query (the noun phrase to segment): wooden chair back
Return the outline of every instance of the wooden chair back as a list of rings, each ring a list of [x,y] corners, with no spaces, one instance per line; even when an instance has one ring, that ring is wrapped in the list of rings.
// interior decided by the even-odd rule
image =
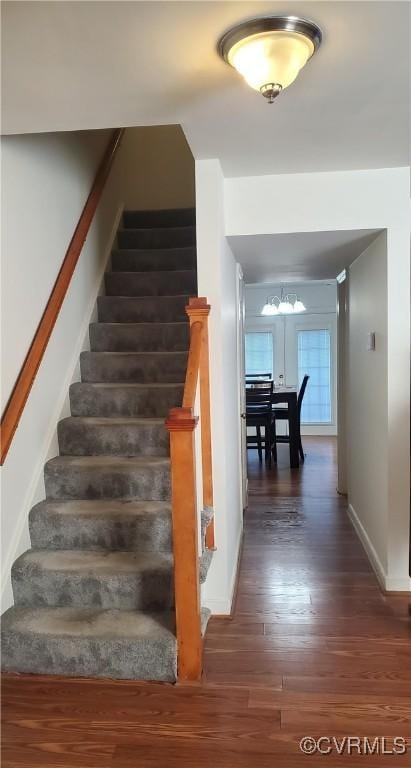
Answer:
[[[249,388],[246,388],[246,409],[249,414],[261,410],[271,410],[273,387],[273,381],[262,382]]]
[[[302,404],[307,385],[308,381],[310,377],[306,374],[303,378],[299,391],[297,401],[298,414],[300,417]]]

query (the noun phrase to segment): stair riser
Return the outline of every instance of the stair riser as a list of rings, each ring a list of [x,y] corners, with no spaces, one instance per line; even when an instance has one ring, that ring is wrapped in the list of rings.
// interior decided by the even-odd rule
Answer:
[[[58,426],[58,440],[61,455],[82,456],[96,456],[100,455],[115,456],[158,456],[165,457],[169,455],[169,436],[164,424],[145,424],[140,425],[115,424],[99,425],[85,423],[76,419],[68,419],[60,422]]]
[[[163,210],[141,211],[126,211],[123,215],[123,228],[130,228],[174,227],[191,226],[195,225],[195,208],[190,209],[175,209]]]
[[[113,499],[118,498],[134,500],[159,500],[168,501],[170,497],[170,471],[168,462],[164,462],[159,466],[139,466],[126,468],[98,467],[67,466],[61,467],[46,465],[45,470],[46,497],[52,499]]]
[[[184,295],[176,297],[137,297],[133,298],[98,296],[98,318],[100,322],[107,323],[154,323],[159,322],[164,323],[183,322],[187,320],[187,315],[185,309],[188,304],[189,296]]]
[[[153,641],[150,637],[136,640],[86,637],[80,637],[27,634],[23,632],[5,631],[2,635],[2,666],[5,671],[32,674],[57,675],[79,677],[94,677],[175,682],[177,673],[176,664],[176,641],[171,636],[167,643]]]
[[[82,352],[80,359],[82,382],[117,382],[154,383],[158,382],[179,383],[184,382],[187,362],[187,353],[174,353],[166,355],[108,353]]]
[[[105,276],[106,295],[111,296],[123,296],[127,297],[138,296],[171,296],[184,294],[197,295],[196,273],[192,271],[176,271],[174,272],[108,272]]]
[[[89,333],[90,337],[90,347],[92,351],[141,352],[150,351],[188,351],[189,345],[189,323],[173,324],[114,324],[95,323],[90,325]]]
[[[119,229],[117,236],[117,240],[119,248],[145,248],[143,249],[171,248],[191,246],[195,246],[196,239],[195,226],[173,228],[171,227],[160,229]]]
[[[111,573],[106,575],[94,571],[87,574],[74,571],[42,570],[36,567],[19,568],[14,565],[12,571],[12,582],[15,604],[21,606],[71,606],[81,608],[90,608],[128,610],[165,610],[173,607],[173,588],[172,569],[147,570],[142,573],[118,574]]]
[[[171,537],[171,513],[148,514],[144,516],[128,516],[115,515],[111,516],[73,515],[67,516],[46,512],[37,505],[31,511],[29,523],[32,548],[57,550],[72,549],[103,549],[120,551],[157,552],[171,553],[172,548]]]
[[[194,247],[187,247],[176,249],[135,249],[113,250],[111,257],[111,265],[114,272],[122,271],[131,272],[183,270],[193,270],[197,268],[196,251]]]
[[[181,405],[183,393],[183,384],[165,388],[152,386],[142,387],[123,387],[119,385],[112,387],[97,386],[92,384],[76,383],[70,386],[70,396],[71,412],[73,416],[117,417],[166,417],[170,408]]]

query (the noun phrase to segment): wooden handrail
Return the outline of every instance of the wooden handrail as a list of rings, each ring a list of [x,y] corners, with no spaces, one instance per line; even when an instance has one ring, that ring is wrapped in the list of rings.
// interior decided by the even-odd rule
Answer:
[[[193,412],[198,382],[200,382],[200,405],[203,490],[203,505],[213,507],[210,412],[208,335],[207,326],[210,308],[205,298],[191,298],[186,311],[190,319],[190,343],[182,407],[171,409],[165,424],[170,433],[173,541],[178,673],[179,680],[197,680],[201,677],[202,661],[201,610],[199,576],[198,525],[194,432],[198,421]],[[206,533],[206,547],[214,547],[214,530],[212,522]]]
[[[190,345],[183,398],[183,408],[194,408],[200,367],[203,322],[196,322],[191,325],[190,336]]]
[[[3,465],[37,373],[65,297],[96,210],[102,195],[109,172],[123,135],[125,129],[116,129],[112,135],[98,169],[90,192],[67,250],[61,267],[26,357],[20,371],[1,419],[1,453],[0,464]]]
[[[202,453],[203,504],[205,508],[213,507],[212,451],[211,434],[211,408],[210,397],[209,362],[208,317],[211,309],[205,298],[191,298],[186,311],[189,317],[191,328],[201,320],[203,327],[203,333],[201,349],[200,370],[200,391],[201,395],[200,408]],[[214,517],[206,529],[206,545],[208,549],[215,549]]]

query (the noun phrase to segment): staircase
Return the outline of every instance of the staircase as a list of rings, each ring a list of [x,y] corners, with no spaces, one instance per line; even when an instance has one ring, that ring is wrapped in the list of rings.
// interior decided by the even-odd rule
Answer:
[[[189,296],[196,295],[195,210],[184,209],[146,212],[125,212],[112,255],[112,268],[105,276],[106,295],[98,298],[98,322],[90,324],[90,350],[80,357],[81,381],[70,386],[71,415],[58,424],[59,455],[45,465],[46,499],[31,509],[29,523],[32,548],[17,559],[11,571],[15,605],[2,616],[2,665],[5,670],[26,673],[175,681],[177,669],[171,525],[169,436],[163,422],[170,408],[181,405],[189,344],[189,325],[185,311]],[[212,554],[205,549],[200,564],[200,580],[204,581]],[[210,516],[207,509],[202,517],[203,535]]]

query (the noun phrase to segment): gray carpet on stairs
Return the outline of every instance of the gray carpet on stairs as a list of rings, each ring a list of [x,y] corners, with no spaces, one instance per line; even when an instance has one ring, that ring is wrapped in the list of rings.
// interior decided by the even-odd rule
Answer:
[[[124,323],[130,322],[135,323],[142,322],[146,323],[159,322],[164,323],[187,322],[185,308],[188,302],[189,295],[182,293],[177,296],[159,296],[154,300],[152,296],[145,297],[109,296],[99,296],[97,302],[98,316],[99,322]]]
[[[71,415],[58,424],[59,455],[45,465],[46,499],[33,507],[28,518],[32,548],[19,557],[11,568],[15,604],[2,619],[2,665],[5,670],[27,673],[175,681],[177,672],[173,578],[169,438],[163,420],[171,407],[181,405],[189,341],[189,324],[184,310],[189,296],[196,293],[195,210],[177,210],[125,212],[112,253],[112,270],[105,275],[106,295],[98,298],[98,322],[90,325],[90,352],[81,353],[81,381],[70,386]],[[213,552],[204,549],[205,530],[213,510],[204,510],[201,518],[203,549],[199,564],[201,583],[205,580]],[[204,633],[210,611],[203,609],[201,619]]]

